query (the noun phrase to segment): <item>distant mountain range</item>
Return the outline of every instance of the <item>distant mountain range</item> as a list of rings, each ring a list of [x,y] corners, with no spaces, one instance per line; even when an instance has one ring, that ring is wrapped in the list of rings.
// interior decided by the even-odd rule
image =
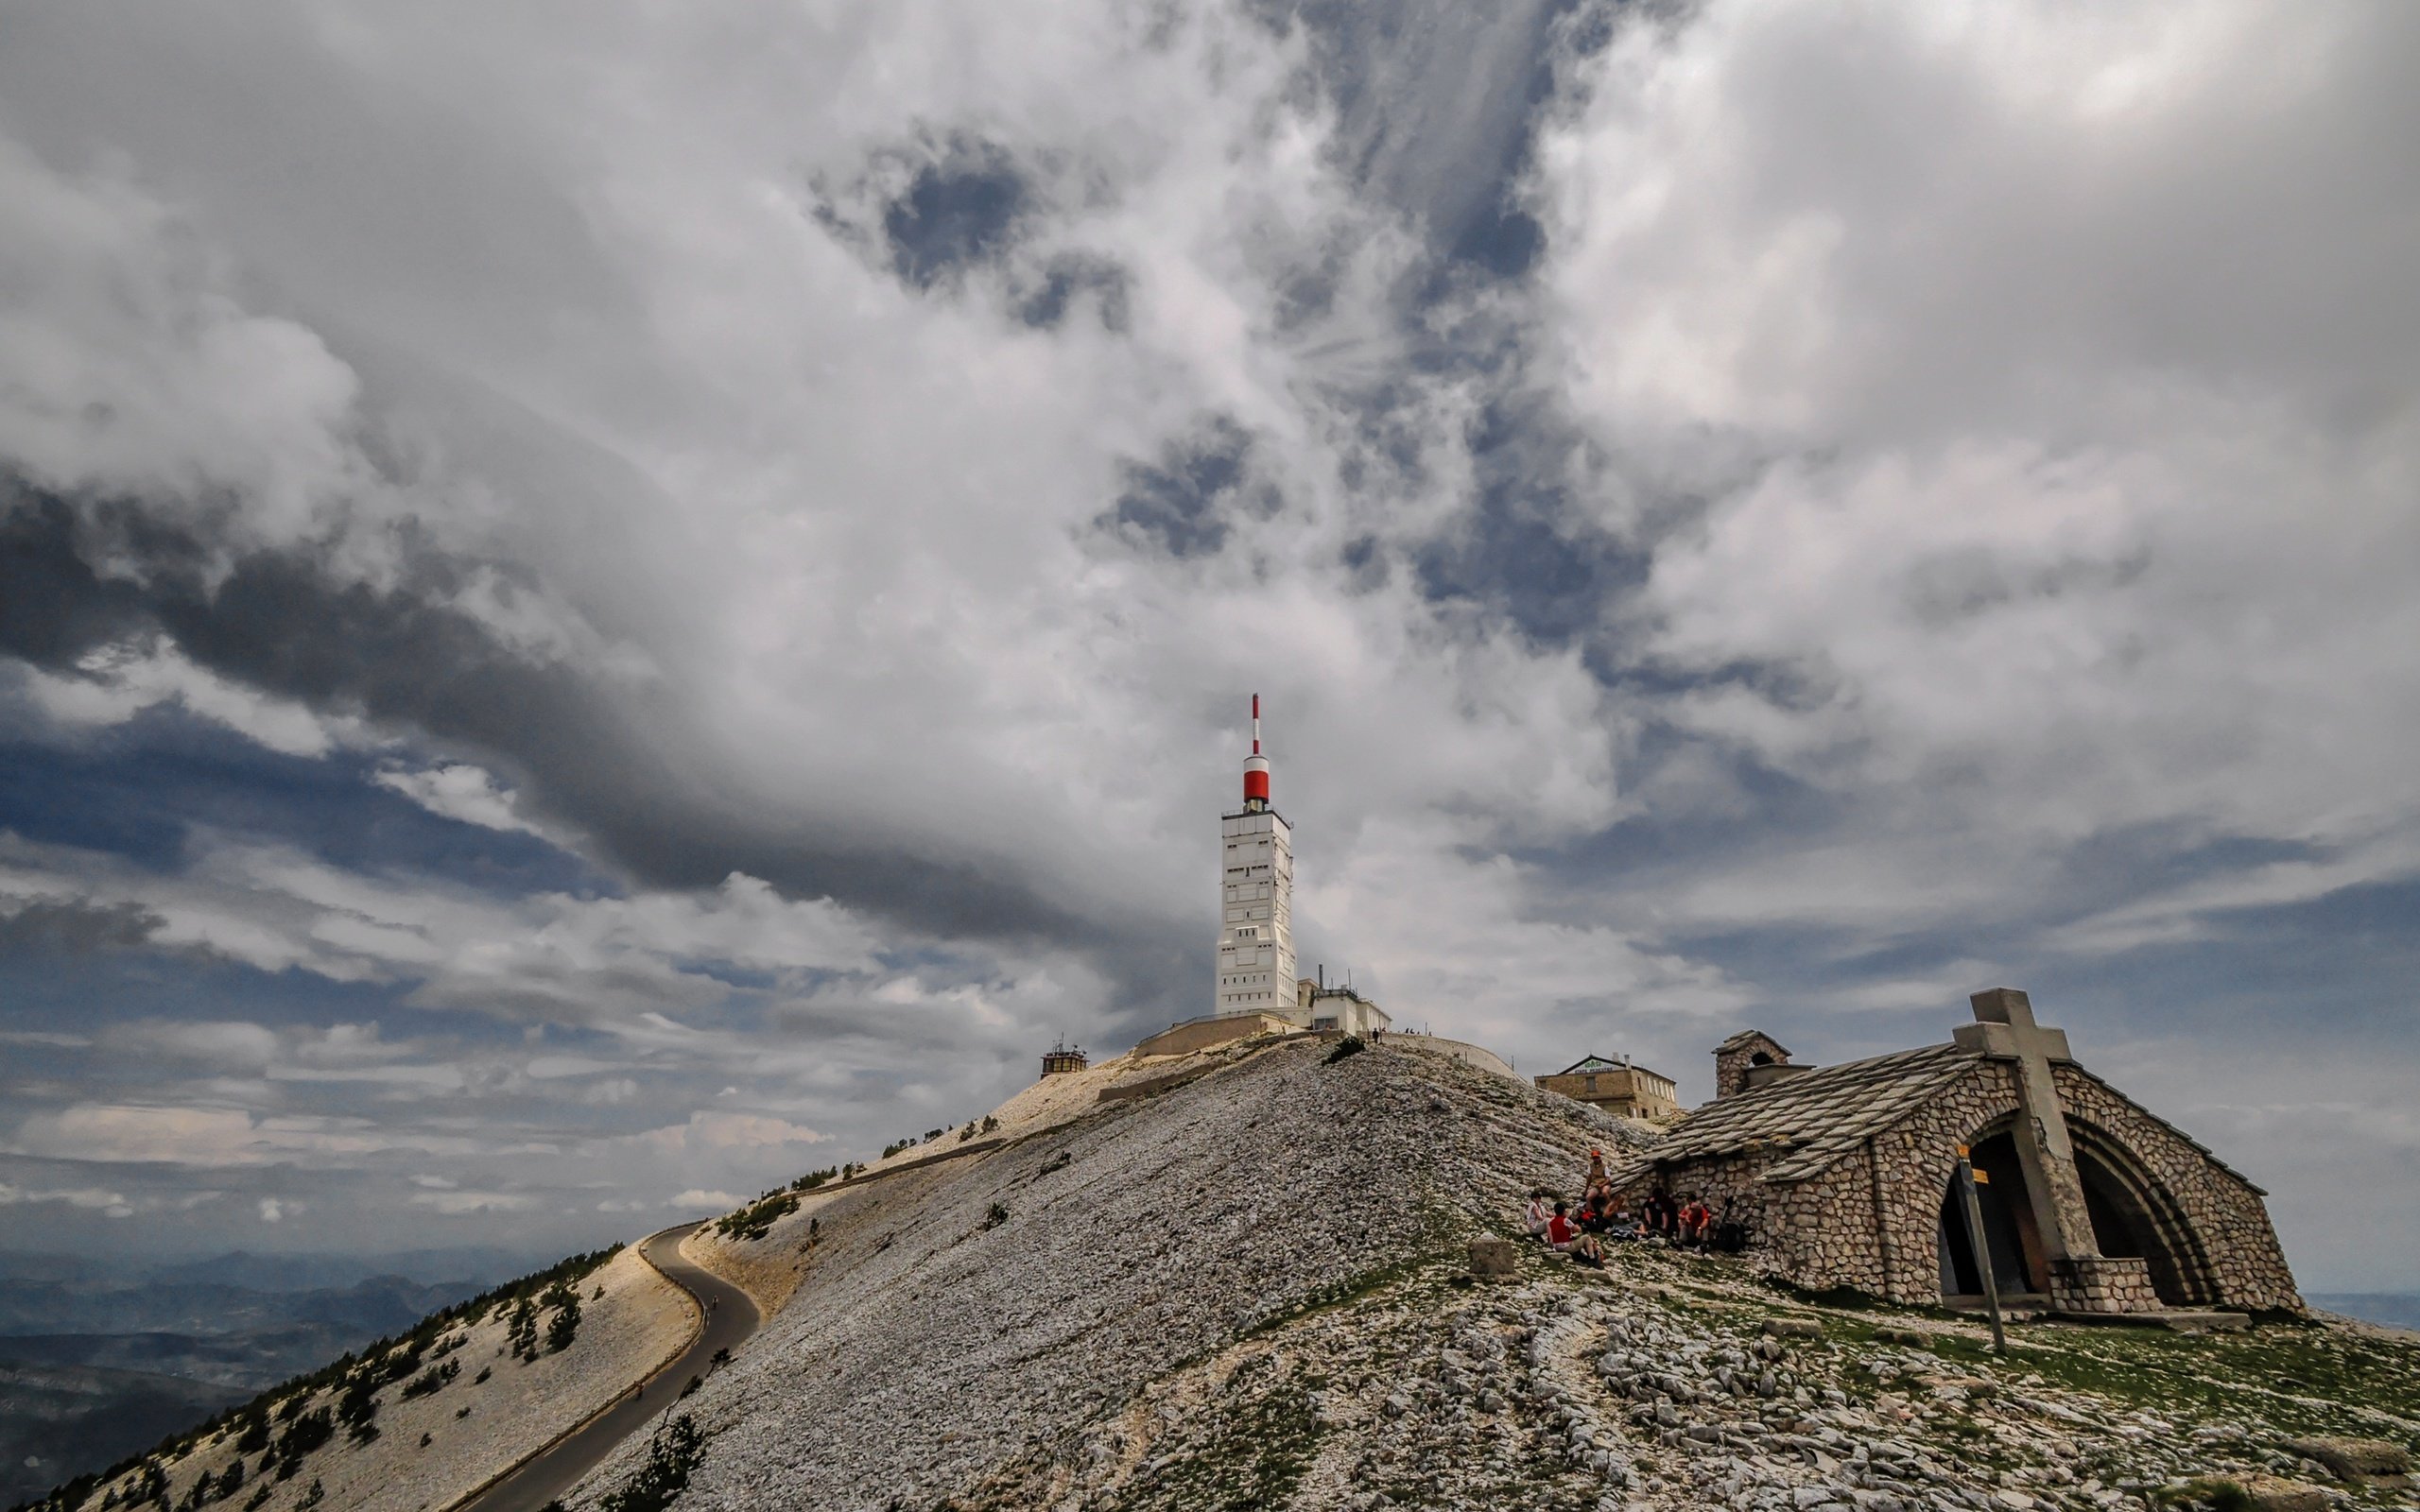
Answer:
[[[257,1254],[240,1249],[211,1257],[147,1260],[45,1251],[0,1250],[0,1282],[45,1280],[93,1285],[182,1282],[229,1285],[265,1291],[341,1288],[376,1277],[398,1277],[428,1283],[468,1278],[492,1283],[526,1272],[534,1262],[552,1258],[490,1246],[457,1246],[365,1254]]]
[[[426,1314],[533,1267],[528,1257],[486,1248],[417,1251],[379,1256],[231,1254],[152,1263],[55,1253],[0,1253],[0,1506],[13,1503],[83,1470],[111,1464],[259,1391],[413,1324]]]
[[[2420,1331],[2420,1293],[2305,1293],[2305,1299],[2312,1307],[2382,1325]]]

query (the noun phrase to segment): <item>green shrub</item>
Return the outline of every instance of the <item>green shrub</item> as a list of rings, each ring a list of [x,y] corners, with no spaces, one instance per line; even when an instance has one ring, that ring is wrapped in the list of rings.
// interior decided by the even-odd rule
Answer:
[[[648,1458],[628,1483],[600,1499],[598,1512],[664,1512],[684,1488],[701,1452],[702,1435],[690,1416],[684,1413],[658,1431],[650,1443]]]
[[[799,1209],[799,1198],[791,1192],[781,1190],[717,1221],[716,1232],[739,1241],[753,1241],[763,1238],[776,1222]]]

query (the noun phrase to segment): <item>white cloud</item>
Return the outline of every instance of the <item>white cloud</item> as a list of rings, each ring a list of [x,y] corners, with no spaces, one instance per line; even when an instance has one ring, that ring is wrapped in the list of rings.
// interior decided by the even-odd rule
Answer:
[[[293,1115],[257,1116],[242,1108],[190,1106],[79,1103],[60,1109],[26,1115],[4,1153],[55,1160],[112,1163],[154,1163],[203,1167],[224,1167],[291,1163],[312,1166],[343,1166],[384,1152],[405,1150],[457,1156],[475,1147],[471,1140],[379,1127],[362,1120]]]
[[[182,233],[172,213],[133,184],[126,164],[78,180],[52,174],[15,142],[0,140],[0,263],[10,289],[41,292],[0,303],[0,451],[35,481],[55,490],[170,496],[194,502],[243,498],[242,529],[257,538],[293,540],[320,528],[330,511],[365,489],[368,470],[339,441],[358,395],[357,380],[313,331],[295,321],[249,314],[217,290],[222,275],[200,239]]]
[[[474,1191],[424,1191],[412,1194],[409,1199],[413,1205],[430,1209],[445,1216],[459,1216],[523,1211],[537,1206],[540,1199],[523,1194]]]
[[[23,667],[17,673],[33,705],[53,723],[72,728],[96,728],[121,724],[150,708],[173,702],[193,715],[218,723],[270,749],[293,756],[320,757],[341,745],[358,744],[367,737],[358,720],[327,713],[229,681],[191,662],[174,644],[155,637],[109,644],[78,660],[73,676]]]
[[[242,1022],[143,1020],[112,1026],[100,1039],[104,1048],[120,1055],[141,1055],[198,1062],[216,1068],[257,1071],[265,1068],[281,1053],[277,1035],[261,1024]]]
[[[413,770],[388,768],[377,773],[373,781],[402,794],[432,812],[443,816],[494,830],[536,833],[536,828],[521,817],[516,809],[516,795],[483,769],[463,762]]]
[[[542,894],[503,902],[424,881],[360,875],[280,847],[204,840],[185,873],[164,876],[80,851],[31,845],[0,833],[0,913],[43,901],[90,906],[135,904],[159,920],[150,940],[162,948],[193,950],[271,972],[298,969],[337,982],[411,982],[416,1003],[506,1016],[594,1020],[720,1001],[726,988],[686,968],[697,960],[771,973],[875,971],[872,932],[847,911],[826,901],[788,902],[757,880],[735,874],[719,889],[700,894],[646,893],[626,899]],[[286,1072],[335,1080],[344,1042],[334,1037],[303,1053],[318,1068]],[[231,1028],[154,1026],[171,1040],[234,1033]],[[266,1055],[268,1043],[256,1033],[246,1042]]]
[[[739,1194],[718,1191],[710,1191],[692,1188],[679,1194],[671,1199],[670,1205],[679,1208],[721,1210],[735,1208],[747,1199]]]
[[[2355,847],[2420,823],[2420,779],[2401,752],[2420,702],[2395,660],[2420,629],[2410,580],[2420,527],[2409,502],[2420,456],[2420,284],[2385,249],[2420,249],[2350,92],[2389,89],[2375,59],[2409,19],[2344,11],[2281,44],[2257,8],[1826,11],[1738,2],[1628,26],[1591,75],[1588,107],[1548,136],[1536,186],[1555,238],[1548,274],[1582,415],[1649,457],[1728,432],[1769,458],[1658,551],[1638,619],[1655,661],[1699,679],[1764,666],[1762,681],[1701,683],[1658,706],[1661,718],[1852,804],[1857,856],[1757,858],[1754,880],[1708,878],[1750,914],[1861,916],[1962,904],[1968,919],[2030,905],[2066,850],[2117,831],[2167,825],[2187,844],[2243,837]],[[2343,882],[2343,868],[2273,868],[2269,902],[2316,896]],[[1957,871],[1905,863],[1961,849]]]
[[[631,1137],[625,1143],[638,1143],[669,1154],[699,1153],[812,1144],[825,1142],[830,1136],[777,1117],[700,1110],[692,1114],[685,1124],[664,1126]]]
[[[21,1204],[57,1203],[75,1208],[100,1211],[106,1216],[119,1219],[132,1215],[134,1208],[126,1196],[114,1191],[94,1188],[52,1189],[27,1189],[0,1180],[0,1207]]]

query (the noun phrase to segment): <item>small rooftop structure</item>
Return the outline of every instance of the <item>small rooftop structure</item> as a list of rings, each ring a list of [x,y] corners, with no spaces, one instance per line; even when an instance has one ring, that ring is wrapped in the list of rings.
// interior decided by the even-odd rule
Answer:
[[[1720,1100],[1761,1087],[1808,1068],[1790,1062],[1791,1052],[1761,1031],[1750,1029],[1733,1035],[1715,1047],[1716,1072],[1716,1099]]]
[[[1558,1073],[1537,1075],[1532,1082],[1542,1090],[1592,1105],[1617,1116],[1659,1122],[1675,1118],[1682,1112],[1673,1080],[1651,1070],[1634,1065],[1626,1056],[1617,1059],[1593,1054]]]
[[[1088,1057],[1080,1046],[1069,1047],[1062,1037],[1050,1051],[1042,1056],[1042,1074],[1046,1076],[1062,1074],[1082,1072],[1088,1068]]]

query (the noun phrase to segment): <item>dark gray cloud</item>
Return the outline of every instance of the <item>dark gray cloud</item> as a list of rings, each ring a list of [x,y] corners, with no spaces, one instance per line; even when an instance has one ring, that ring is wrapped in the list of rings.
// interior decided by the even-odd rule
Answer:
[[[158,916],[133,902],[96,907],[78,901],[35,900],[11,912],[0,912],[0,955],[22,956],[78,955],[134,950],[148,944],[162,923]]]
[[[905,283],[927,290],[970,269],[999,262],[1011,248],[1026,218],[1034,212],[1032,188],[1011,156],[998,146],[955,135],[943,142],[933,160],[913,163],[905,185],[881,207],[881,229],[892,266]]]
[[[1122,465],[1122,489],[1115,506],[1098,519],[1098,524],[1132,542],[1148,545],[1181,560],[1221,551],[1236,525],[1272,515],[1283,504],[1274,486],[1253,474],[1253,437],[1231,417],[1216,415],[1184,436],[1171,441],[1156,462],[1129,461]]]
[[[251,552],[214,582],[202,571],[213,553],[193,531],[129,500],[77,505],[15,485],[0,522],[0,601],[35,606],[34,612],[0,618],[0,651],[58,670],[99,645],[161,631],[206,669],[316,708],[351,711],[478,755],[522,782],[533,806],[592,838],[598,860],[637,885],[711,887],[736,869],[803,897],[832,896],[936,936],[1039,937],[1091,951],[1109,942],[1102,922],[1067,913],[1020,873],[901,853],[878,833],[854,835],[812,814],[778,826],[717,803],[709,773],[666,765],[671,753],[647,736],[650,723],[683,718],[676,703],[647,713],[608,696],[574,668],[537,661],[497,641],[491,628],[451,605],[470,566],[425,548],[413,553],[403,579],[386,590],[332,579],[323,561],[305,552]],[[91,558],[103,558],[127,576],[104,576]]]
[[[1125,269],[1114,261],[1072,252],[1050,256],[1034,278],[1019,287],[1015,307],[1017,318],[1031,326],[1049,330],[1060,326],[1089,299],[1102,326],[1112,332],[1124,333],[1130,321],[1131,278]]]

